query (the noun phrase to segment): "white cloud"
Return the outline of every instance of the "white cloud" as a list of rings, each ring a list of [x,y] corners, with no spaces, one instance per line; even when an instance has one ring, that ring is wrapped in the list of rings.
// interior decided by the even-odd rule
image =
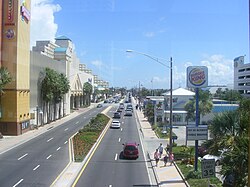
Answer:
[[[209,56],[203,57],[206,58],[199,63],[194,65],[192,62],[186,62],[184,65],[185,69],[180,72],[178,72],[178,68],[176,67],[173,68],[173,78],[174,88],[176,88],[180,86],[185,87],[186,87],[186,68],[189,66],[207,66],[208,68],[208,75],[209,85],[224,85],[233,84],[233,60],[227,59],[222,55],[213,55]]]
[[[58,12],[62,9],[61,8],[59,4],[53,4],[53,0],[32,0],[31,3],[31,39],[30,43],[31,47],[34,46],[36,41],[39,40],[49,40],[53,41],[55,37],[57,32],[58,26],[55,22],[54,17],[54,13]]]
[[[155,36],[155,33],[153,32],[145,32],[144,35],[146,37],[151,38]]]
[[[202,62],[201,60],[201,65],[207,66],[208,68],[208,73],[209,85],[218,85],[233,84],[233,60],[227,59],[222,55],[213,55],[204,60]]]
[[[165,83],[169,81],[169,79],[165,77],[163,78],[155,76],[152,78],[153,83]]]
[[[102,61],[96,60],[94,61],[92,61],[91,64],[92,64],[98,68],[101,68],[103,65]]]

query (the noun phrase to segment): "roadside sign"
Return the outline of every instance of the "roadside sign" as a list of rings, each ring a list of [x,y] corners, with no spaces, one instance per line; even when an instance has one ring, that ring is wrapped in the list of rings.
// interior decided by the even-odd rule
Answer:
[[[197,127],[195,126],[187,126],[187,140],[207,140],[208,138],[208,129],[207,125],[201,125]]]
[[[202,178],[209,178],[215,176],[215,159],[203,159],[201,162],[202,174]]]
[[[208,68],[205,66],[191,66],[187,67],[187,87],[190,88],[204,88],[208,86]]]

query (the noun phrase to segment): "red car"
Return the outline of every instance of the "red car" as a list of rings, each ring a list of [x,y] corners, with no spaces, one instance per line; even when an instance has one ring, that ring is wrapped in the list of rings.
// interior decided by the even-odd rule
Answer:
[[[127,143],[123,144],[123,153],[122,153],[124,158],[133,158],[137,159],[139,157],[139,153],[138,146],[140,145],[135,142],[125,142]]]

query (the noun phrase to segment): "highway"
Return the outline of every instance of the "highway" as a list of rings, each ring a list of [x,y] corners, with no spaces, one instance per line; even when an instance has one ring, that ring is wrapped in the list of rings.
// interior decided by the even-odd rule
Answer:
[[[120,120],[122,124],[120,129],[109,129],[106,133],[99,146],[88,163],[86,167],[81,173],[78,180],[75,181],[75,186],[79,187],[86,186],[97,187],[101,186],[114,187],[145,186],[150,186],[149,178],[148,173],[146,166],[146,162],[143,153],[142,148],[136,121],[134,116],[123,116],[124,112],[123,112]],[[122,147],[122,143],[127,141],[135,141],[140,144],[139,149],[140,154],[138,159],[134,160],[129,160],[121,158]],[[115,110],[114,108],[108,113],[112,117],[113,113]]]
[[[52,183],[61,172],[65,168],[69,161],[69,146],[68,139],[74,134],[81,128],[88,123],[91,118],[102,111],[105,107],[101,108],[95,108],[90,110],[85,113],[81,114],[74,118],[54,128],[50,129],[45,133],[38,136],[25,143],[20,145],[0,155],[0,186],[7,187],[18,187],[25,186],[23,187],[36,186],[50,186]]]

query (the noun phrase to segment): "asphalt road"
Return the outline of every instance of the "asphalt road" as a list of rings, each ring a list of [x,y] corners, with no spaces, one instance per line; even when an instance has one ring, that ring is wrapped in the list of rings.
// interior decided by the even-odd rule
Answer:
[[[99,109],[95,108],[90,110],[85,113],[81,114],[75,118],[68,121],[54,128],[50,129],[45,133],[35,138],[0,155],[0,186],[7,187],[16,187],[23,186],[27,187],[32,186],[50,186],[52,183],[61,172],[65,168],[69,161],[69,150],[68,140],[72,135],[89,122],[90,118],[101,112],[104,108]]]
[[[119,187],[142,186],[150,186],[148,174],[144,157],[141,146],[139,146],[139,150],[140,154],[138,159],[134,160],[129,160],[123,159],[120,155],[122,151],[122,143],[129,141],[136,141],[141,145],[139,134],[134,116],[130,117],[123,116],[123,113],[120,120],[122,124],[120,129],[108,129],[104,137],[95,152],[93,156],[87,164],[87,167],[85,168],[76,184],[77,187],[89,186],[90,187],[98,187],[102,186],[113,187]],[[112,118],[113,112],[116,110],[113,108],[109,114]]]

